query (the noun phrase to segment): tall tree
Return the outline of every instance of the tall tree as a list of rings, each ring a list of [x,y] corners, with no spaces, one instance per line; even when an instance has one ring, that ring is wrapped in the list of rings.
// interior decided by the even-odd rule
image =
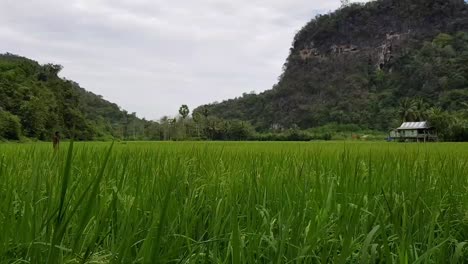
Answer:
[[[183,104],[185,105],[182,105],[179,109],[179,113],[184,120],[186,119],[190,112],[190,111],[187,105]]]
[[[401,100],[398,110],[398,112],[400,119],[404,122],[413,121],[414,119],[414,115],[416,107],[414,101],[409,98],[403,98],[405,99]]]
[[[426,115],[427,109],[427,105],[423,98],[418,98],[413,101],[414,108],[413,113],[415,120],[416,121],[424,121],[427,117],[427,113]]]

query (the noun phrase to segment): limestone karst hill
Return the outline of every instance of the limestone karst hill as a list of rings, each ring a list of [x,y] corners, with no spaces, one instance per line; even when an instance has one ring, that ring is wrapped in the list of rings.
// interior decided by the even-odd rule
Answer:
[[[305,129],[331,123],[344,124],[354,124],[367,128],[384,131],[396,125],[402,120],[399,113],[403,100],[418,100],[424,103],[426,109],[435,108],[456,114],[467,107],[463,104],[468,98],[468,4],[461,0],[448,1],[436,0],[379,0],[363,4],[353,4],[339,9],[332,13],[318,16],[301,29],[295,37],[280,80],[272,89],[260,94],[245,94],[241,97],[219,103],[199,107],[196,111],[225,119],[237,119],[251,122],[258,130],[265,131],[274,128],[286,128],[297,127]]]

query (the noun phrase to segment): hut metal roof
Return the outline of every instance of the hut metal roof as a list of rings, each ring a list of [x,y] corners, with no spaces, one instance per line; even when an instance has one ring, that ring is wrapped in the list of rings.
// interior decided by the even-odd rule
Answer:
[[[398,128],[396,129],[401,130],[408,130],[423,129],[427,129],[431,128],[431,127],[427,121],[422,121],[424,122],[405,122]]]

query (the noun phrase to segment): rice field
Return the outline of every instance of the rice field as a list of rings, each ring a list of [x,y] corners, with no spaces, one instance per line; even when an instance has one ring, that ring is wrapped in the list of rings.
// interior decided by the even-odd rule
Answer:
[[[207,142],[117,143],[64,143],[56,154],[50,144],[0,144],[0,263],[383,263],[468,263],[468,144],[455,143],[421,144],[330,142],[298,143],[223,143]]]

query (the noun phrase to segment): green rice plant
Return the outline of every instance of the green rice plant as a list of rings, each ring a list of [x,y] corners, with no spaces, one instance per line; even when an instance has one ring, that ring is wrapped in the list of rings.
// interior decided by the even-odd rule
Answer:
[[[81,143],[64,144],[59,152],[54,152],[49,144],[0,144],[0,263],[468,263],[468,145],[460,143],[410,144],[359,142],[262,143],[250,142],[190,142]]]

